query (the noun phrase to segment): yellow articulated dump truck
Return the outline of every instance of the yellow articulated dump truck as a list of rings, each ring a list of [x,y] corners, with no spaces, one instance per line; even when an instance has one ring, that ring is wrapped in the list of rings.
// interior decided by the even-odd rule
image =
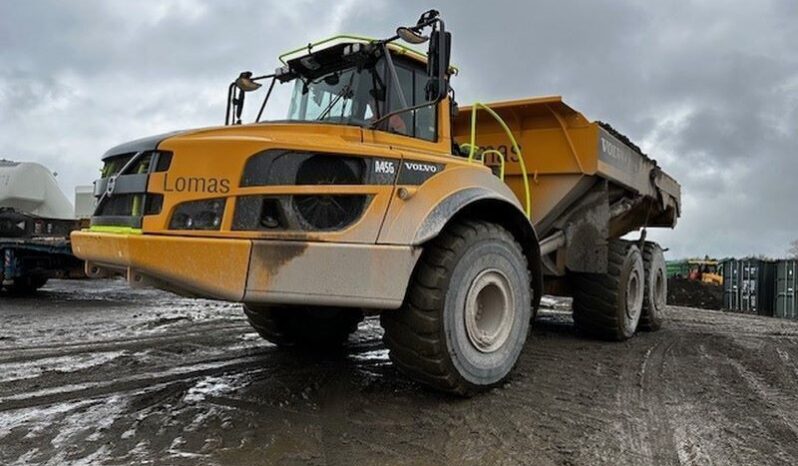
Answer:
[[[340,35],[284,54],[276,73],[260,76],[245,71],[229,86],[225,126],[170,133],[122,144],[105,153],[102,178],[94,183],[98,204],[90,228],[73,234],[74,253],[86,261],[89,276],[123,271],[133,286],[153,286],[185,295],[241,302],[252,326],[268,341],[285,347],[342,345],[365,315],[380,314],[392,362],[414,379],[444,391],[468,396],[502,383],[516,364],[543,293],[573,296],[574,320],[583,333],[610,340],[630,339],[638,329],[655,331],[661,324],[667,284],[662,249],[644,239],[646,227],[673,227],[679,215],[680,186],[628,140],[607,125],[590,121],[555,96],[458,108],[451,82],[458,70],[449,63],[451,35],[433,9],[385,40]],[[280,89],[291,89],[284,120],[261,121],[272,95]],[[243,123],[246,97],[263,94]],[[640,229],[640,238],[627,242],[620,237]],[[403,45],[427,43],[425,54]]]

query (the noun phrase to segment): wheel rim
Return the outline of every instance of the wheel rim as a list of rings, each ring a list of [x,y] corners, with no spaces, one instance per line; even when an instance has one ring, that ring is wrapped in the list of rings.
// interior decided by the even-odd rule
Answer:
[[[473,281],[466,296],[465,317],[465,324],[467,336],[474,348],[483,353],[491,353],[501,348],[508,338],[511,332],[515,315],[515,308],[509,280],[501,271],[494,269],[482,271]]]
[[[642,308],[644,294],[643,289],[643,279],[640,275],[640,271],[635,266],[629,275],[626,290],[626,314],[630,322],[634,321],[638,317],[641,312]]]

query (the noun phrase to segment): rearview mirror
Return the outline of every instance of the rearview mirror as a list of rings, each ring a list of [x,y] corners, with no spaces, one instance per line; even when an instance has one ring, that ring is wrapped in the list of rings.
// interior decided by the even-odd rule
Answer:
[[[252,80],[252,72],[246,71],[241,73],[237,79],[235,80],[235,84],[237,88],[244,92],[249,92],[254,91],[260,88],[261,84],[256,82]]]
[[[400,27],[396,29],[396,33],[402,40],[411,44],[421,44],[429,40],[429,37],[423,35],[419,32],[407,27]]]

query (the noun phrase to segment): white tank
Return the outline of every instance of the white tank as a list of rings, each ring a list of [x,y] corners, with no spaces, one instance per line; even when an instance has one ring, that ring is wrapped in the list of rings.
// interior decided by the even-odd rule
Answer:
[[[54,175],[47,168],[40,164],[28,162],[14,162],[0,159],[0,208],[12,208],[19,212],[39,217],[57,219],[74,219],[74,213],[72,205],[60,189]]]

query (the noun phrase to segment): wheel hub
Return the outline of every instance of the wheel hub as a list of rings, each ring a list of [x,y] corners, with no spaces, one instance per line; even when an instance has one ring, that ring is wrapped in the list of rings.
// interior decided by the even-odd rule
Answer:
[[[641,311],[644,297],[644,291],[643,289],[644,281],[636,267],[635,267],[629,275],[626,290],[626,311],[627,317],[631,320],[637,318]]]
[[[508,278],[500,271],[495,269],[482,271],[473,281],[466,296],[465,311],[465,324],[467,336],[474,347],[481,352],[488,353],[496,351],[506,342],[512,328],[515,315],[515,307]]]

